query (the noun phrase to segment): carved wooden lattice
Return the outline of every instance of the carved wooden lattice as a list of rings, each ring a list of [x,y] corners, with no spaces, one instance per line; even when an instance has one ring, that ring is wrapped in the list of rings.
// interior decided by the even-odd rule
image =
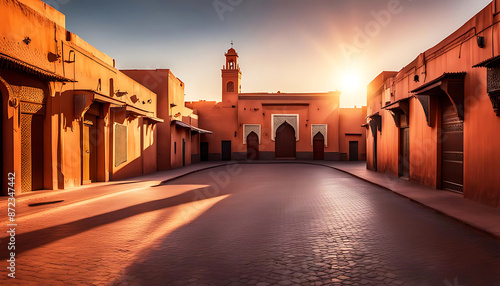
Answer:
[[[21,114],[21,192],[28,192],[32,190],[32,162],[31,153],[32,147],[31,145],[32,141],[31,136],[32,114]]]
[[[326,124],[312,124],[311,127],[311,142],[312,146],[314,144],[313,140],[315,135],[319,133],[321,133],[324,137],[324,141],[325,147],[328,147],[328,140],[327,133],[328,125]]]
[[[273,128],[272,133],[272,140],[275,141],[276,133],[277,129],[283,124],[286,122],[294,128],[295,132],[296,141],[299,141],[299,124],[298,126],[299,120],[299,116],[298,114],[290,115],[279,115],[273,114],[272,117],[272,124]]]
[[[250,133],[255,132],[257,135],[259,139],[259,145],[261,142],[261,125],[255,124],[246,124],[244,125],[243,126],[243,144],[247,144],[247,138]]]
[[[115,167],[117,167],[126,162],[127,162],[127,125],[115,124],[114,133],[115,143],[114,141],[115,161]]]
[[[31,103],[21,102],[21,113],[30,114],[41,114],[41,115],[45,114],[45,106],[40,104],[35,104]]]
[[[45,99],[43,90],[39,88],[35,88],[31,87],[22,86],[20,87],[15,87],[18,91],[20,100],[23,101],[27,101],[29,102],[42,104],[45,103]]]
[[[234,82],[231,81],[227,83],[227,92],[234,92],[235,88],[234,86]]]

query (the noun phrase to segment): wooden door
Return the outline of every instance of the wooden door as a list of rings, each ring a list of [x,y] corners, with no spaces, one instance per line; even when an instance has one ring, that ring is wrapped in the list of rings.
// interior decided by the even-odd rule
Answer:
[[[401,128],[400,133],[400,153],[399,172],[400,176],[404,178],[409,178],[410,157],[409,152],[410,152],[409,145],[409,128],[407,127],[405,128]]]
[[[359,160],[358,156],[359,152],[359,145],[358,141],[350,141],[349,144],[349,161],[357,161]]]
[[[208,161],[209,147],[208,142],[200,142],[200,161]]]
[[[22,192],[26,192],[43,189],[44,172],[43,167],[44,167],[43,154],[44,149],[43,138],[43,115],[27,114],[21,114],[21,184]]]
[[[186,142],[184,138],[182,140],[182,165],[185,166],[186,164]]]
[[[441,120],[442,124],[441,135],[441,183],[442,189],[448,190],[461,193],[463,192],[463,123],[459,118],[450,100],[446,97],[442,96],[440,101],[441,107]]]
[[[251,132],[247,137],[247,160],[259,160],[259,140],[258,136],[255,132]]]
[[[278,128],[276,132],[275,145],[275,158],[295,158],[296,154],[296,142],[295,131],[293,127],[285,122]]]
[[[4,143],[3,134],[4,129],[3,126],[4,119],[3,114],[3,96],[0,90],[0,99],[2,103],[1,102],[0,109],[0,126],[3,128],[0,128],[0,173],[3,179],[0,179],[0,183],[3,183],[3,186],[6,186],[6,174],[4,174],[3,169],[4,171],[3,164],[4,160],[3,141]],[[4,187],[2,194],[5,195],[6,191]]]
[[[221,142],[222,148],[222,160],[225,161],[230,161],[231,159],[231,141],[223,141]]]
[[[97,181],[97,127],[96,125],[97,121],[97,117],[92,115],[85,115],[83,130],[82,151],[82,184],[88,184]]]
[[[313,138],[313,159],[316,160],[324,160],[324,136],[320,133],[318,132]]]
[[[373,170],[376,171],[377,171],[378,168],[377,163],[377,136],[376,134],[373,138]]]

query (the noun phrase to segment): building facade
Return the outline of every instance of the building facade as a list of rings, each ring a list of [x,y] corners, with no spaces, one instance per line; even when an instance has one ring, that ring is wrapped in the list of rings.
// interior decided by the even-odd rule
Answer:
[[[1,171],[5,187],[9,172],[16,174],[15,191],[21,193],[44,189],[65,189],[93,182],[115,180],[155,172],[158,164],[157,149],[157,124],[165,121],[157,117],[157,95],[153,92],[116,69],[114,60],[65,29],[65,16],[39,0],[0,0],[0,91],[2,100],[1,117],[2,122],[1,143]],[[3,194],[9,191],[3,187]]]
[[[364,160],[366,156],[365,147],[366,130],[360,126],[365,120],[367,108],[340,109],[340,92],[316,93],[241,93],[241,84],[242,74],[238,62],[239,56],[232,47],[225,55],[226,62],[222,70],[222,102],[208,101],[187,102],[186,106],[198,113],[200,128],[212,131],[212,135],[200,135],[200,160],[270,160],[274,159],[331,160]]]
[[[158,117],[165,119],[165,123],[157,124],[157,130],[158,170],[166,170],[196,163],[200,161],[200,138],[201,134],[211,134],[212,132],[198,128],[198,116],[190,109],[185,106],[184,95],[184,90],[185,84],[179,79],[168,69],[161,70],[122,70],[123,73],[147,87],[158,95]]]
[[[434,188],[457,192],[467,198],[495,207],[500,207],[500,151],[497,147],[496,141],[500,138],[500,113],[499,109],[500,99],[500,42],[499,23],[500,1],[495,0],[459,29],[436,46],[422,53],[412,62],[398,72],[383,72],[368,85],[368,114],[366,128],[370,129],[367,138],[367,168],[394,176],[398,176]]]

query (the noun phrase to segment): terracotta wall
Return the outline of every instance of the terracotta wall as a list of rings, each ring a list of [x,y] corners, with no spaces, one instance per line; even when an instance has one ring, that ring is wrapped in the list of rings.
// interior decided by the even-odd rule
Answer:
[[[185,159],[184,164],[187,165],[191,164],[192,154],[199,154],[199,145],[192,144],[191,133],[190,129],[184,128],[176,125],[175,121],[180,121],[195,127],[198,126],[197,116],[193,114],[193,110],[185,107],[184,100],[184,83],[178,78],[169,69],[159,69],[155,70],[122,70],[122,72],[155,92],[158,96],[158,116],[166,121],[157,125],[158,131],[158,170],[165,170],[178,167],[183,166],[182,153],[182,138],[186,141]]]
[[[381,110],[376,106],[380,103],[387,105],[380,99],[389,92],[389,104],[413,96],[411,91],[447,73],[466,72],[464,83],[464,119],[463,123],[464,149],[464,197],[492,206],[500,207],[500,176],[494,171],[500,169],[500,152],[495,144],[500,126],[500,117],[496,116],[486,89],[487,83],[487,68],[474,68],[473,66],[488,59],[499,55],[499,25],[500,16],[495,13],[498,9],[498,0],[492,3],[443,41],[420,55],[393,77],[384,79],[383,74],[375,81],[384,83],[381,90],[369,89],[368,97],[369,115]],[[441,111],[436,97],[432,99],[430,114],[432,126],[428,126],[422,106],[416,98],[410,98],[410,180],[435,188],[441,188],[440,152],[441,144],[440,136]],[[397,169],[396,151],[399,138],[390,123],[393,119],[386,111],[382,111],[383,130],[379,137],[379,171],[394,174]],[[368,158],[367,167],[372,167],[370,150],[374,141],[369,136],[367,140]],[[485,47],[478,47],[477,36],[484,37]]]
[[[5,147],[4,154],[13,154],[11,158],[4,160],[4,173],[14,170],[20,175],[20,142],[19,133],[13,129],[19,121],[18,107],[8,106],[8,101],[17,95],[12,90],[13,86],[29,87],[35,84],[44,90],[45,113],[43,138],[44,146],[44,178],[43,189],[61,189],[82,185],[82,149],[83,123],[87,108],[98,105],[100,110],[96,123],[97,165],[97,181],[105,181],[148,173],[156,170],[156,128],[142,116],[126,116],[126,112],[106,101],[102,102],[92,101],[95,95],[121,102],[125,105],[139,109],[145,114],[156,116],[156,94],[123,74],[114,68],[114,60],[64,28],[65,16],[38,0],[9,1],[0,0],[0,32],[3,36],[0,40],[0,51],[3,55],[1,60],[7,63],[16,63],[1,71],[0,89],[4,98],[3,102],[4,116],[3,120]],[[113,125],[118,122],[125,124],[130,134],[127,151],[127,161],[118,167],[114,166]],[[75,104],[84,104],[82,112],[77,114]],[[79,96],[86,96],[82,102],[74,99]],[[124,114],[116,117],[116,112]]]
[[[221,141],[232,141],[232,149],[236,151],[235,146],[237,146],[239,137],[238,136],[237,109],[230,107],[223,107],[221,103],[217,103],[213,101],[198,101],[196,102],[186,102],[186,107],[192,109],[197,113],[199,120],[198,124],[200,128],[214,132],[211,134],[204,134],[200,135],[200,142],[209,142],[209,160],[221,160]]]
[[[367,133],[366,128],[361,126],[366,119],[367,113],[367,107],[363,107],[359,108],[340,108],[339,134],[340,138],[339,143],[341,158],[345,160],[350,160],[349,155],[349,141],[357,141],[359,145],[358,148],[358,156],[359,160],[366,160],[366,135]]]

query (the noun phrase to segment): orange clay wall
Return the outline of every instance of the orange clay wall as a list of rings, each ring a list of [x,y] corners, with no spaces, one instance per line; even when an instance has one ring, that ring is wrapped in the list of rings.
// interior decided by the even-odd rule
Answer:
[[[437,45],[418,56],[414,61],[404,68],[392,79],[394,85],[384,87],[394,93],[391,102],[412,96],[410,91],[446,73],[455,72],[466,72],[464,91],[464,196],[488,205],[500,207],[500,177],[497,172],[500,168],[500,153],[495,143],[498,139],[498,130],[500,130],[500,117],[496,116],[486,89],[487,81],[485,68],[473,68],[473,66],[500,53],[499,27],[500,15],[496,14],[499,4],[494,1],[454,33]],[[432,127],[427,126],[422,106],[414,97],[410,102],[410,180],[436,188],[440,188],[440,156],[438,135],[440,131],[440,112],[437,104],[431,109]],[[379,171],[392,173],[397,169],[396,148],[398,140],[385,122],[379,146]],[[375,96],[368,94],[368,106],[376,106],[378,101]],[[484,37],[485,47],[480,49],[476,40],[477,35]],[[392,121],[391,116],[383,113],[383,122]],[[368,151],[372,148],[372,140],[368,137]],[[375,108],[369,109],[368,115],[380,110]],[[414,75],[419,75],[420,81],[414,82]],[[371,154],[368,154],[368,169],[371,165],[370,158]]]
[[[82,185],[82,114],[75,114],[75,96],[82,93],[78,90],[89,90],[110,98],[114,98],[156,116],[156,94],[126,76],[114,68],[114,60],[96,49],[75,35],[65,30],[64,23],[64,15],[37,0],[14,1],[0,0],[0,32],[3,36],[0,40],[0,52],[12,58],[24,61],[33,66],[73,81],[64,83],[35,79],[28,73],[21,73],[3,69],[1,77],[9,80],[3,80],[2,94],[5,103],[9,95],[9,86],[14,85],[31,86],[36,85],[44,87],[46,100],[46,113],[44,119],[44,189],[59,189]],[[133,176],[154,171],[156,167],[156,127],[144,123],[143,117],[131,117],[125,118],[116,115],[116,109],[111,107],[109,103],[100,103],[102,112],[98,122],[98,159],[97,176],[99,181],[105,181]],[[14,129],[19,119],[13,107],[4,105],[4,137],[7,147],[13,154],[11,159],[4,161],[4,171],[20,170],[19,132]],[[113,143],[112,130],[115,123],[126,124],[130,140],[127,151],[127,162],[115,168],[113,160]],[[116,91],[127,92],[125,96],[117,97]],[[24,42],[29,37],[30,41]]]
[[[209,160],[221,160],[221,141],[231,141],[233,152],[234,150],[239,138],[238,136],[237,109],[230,107],[223,107],[221,103],[217,103],[213,101],[198,101],[196,102],[186,102],[186,107],[193,109],[198,116],[199,117],[198,122],[200,128],[213,132],[213,134],[204,134],[200,135],[200,142],[209,142]]]
[[[365,106],[361,108],[340,108],[340,124],[339,133],[340,137],[339,144],[340,149],[341,157],[345,156],[345,160],[349,160],[349,141],[357,141],[359,145],[358,146],[358,156],[359,160],[366,160],[366,136],[367,132],[366,128],[360,125],[365,121],[367,109]]]

